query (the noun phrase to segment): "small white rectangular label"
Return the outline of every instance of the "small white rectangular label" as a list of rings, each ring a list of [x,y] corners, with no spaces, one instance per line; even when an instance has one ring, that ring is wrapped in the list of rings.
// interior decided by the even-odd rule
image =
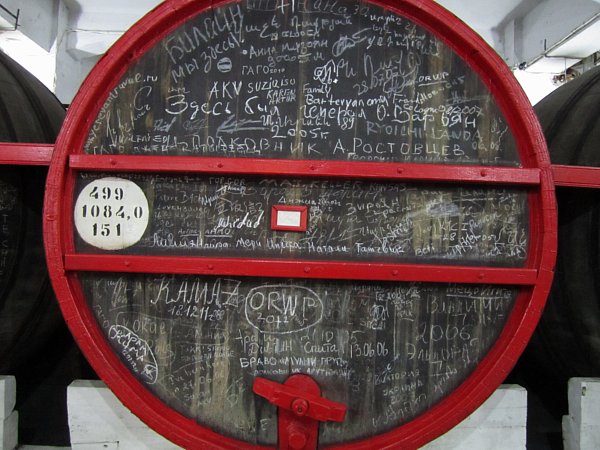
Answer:
[[[300,228],[301,224],[301,211],[277,211],[277,226],[296,227]]]

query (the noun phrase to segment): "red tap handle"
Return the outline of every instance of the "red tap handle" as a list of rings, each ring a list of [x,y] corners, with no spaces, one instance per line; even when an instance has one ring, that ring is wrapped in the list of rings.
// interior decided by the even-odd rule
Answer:
[[[317,395],[311,394],[300,388],[274,382],[264,378],[256,377],[253,386],[253,392],[265,398],[271,403],[277,406],[293,412],[297,416],[310,418],[317,421],[328,421],[341,422],[344,420],[347,409],[346,405],[341,403],[332,401]]]

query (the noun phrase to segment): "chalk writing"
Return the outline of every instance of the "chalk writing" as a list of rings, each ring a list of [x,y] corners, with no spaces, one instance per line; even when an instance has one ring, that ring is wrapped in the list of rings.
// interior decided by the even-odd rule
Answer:
[[[152,384],[156,382],[158,374],[158,368],[156,360],[147,342],[142,339],[134,332],[121,325],[112,325],[108,331],[108,338],[115,346],[133,371],[141,377],[147,383]]]
[[[128,367],[158,395],[177,410],[229,436],[244,439],[259,435],[264,444],[274,445],[277,439],[275,415],[275,408],[262,404],[258,413],[255,404],[260,401],[251,392],[252,381],[255,376],[265,376],[282,382],[292,373],[307,373],[317,380],[328,398],[349,404],[349,419],[342,425],[322,424],[321,441],[331,443],[368,436],[390,429],[413,418],[448,394],[472,371],[494,342],[505,323],[518,293],[516,289],[492,286],[440,285],[289,280],[217,278],[213,277],[86,274],[81,276],[83,288],[106,335]],[[114,301],[115,289],[126,301]]]
[[[314,326],[322,319],[323,309],[323,303],[315,292],[304,287],[284,285],[268,285],[252,289],[247,295],[245,311],[247,321],[263,333],[284,334],[295,332]]]
[[[382,161],[449,162],[460,164],[487,164],[518,165],[519,161],[508,125],[485,84],[452,50],[430,33],[406,19],[386,12],[377,6],[355,2],[328,2],[318,1],[285,3],[246,1],[215,9],[192,20],[170,33],[132,65],[108,96],[90,131],[85,147],[86,152],[97,154],[182,155]]]
[[[521,266],[526,259],[528,243],[527,190],[511,188],[473,188],[460,186],[448,187],[407,184],[348,181],[316,181],[293,179],[254,179],[223,177],[180,177],[131,175],[128,182],[141,186],[144,197],[153,199],[148,226],[143,237],[126,251],[136,253],[149,250],[160,253],[204,255],[236,255],[245,254],[287,258],[307,257],[315,259],[352,258],[385,261],[389,260],[412,261],[416,258],[430,262],[468,261],[473,264],[504,266]],[[309,215],[306,234],[271,230],[269,224],[272,205],[308,206]],[[88,176],[82,176],[82,185],[93,186],[95,182],[87,184]],[[89,215],[94,211],[83,211],[84,204],[75,207]],[[128,215],[135,216],[135,208]]]

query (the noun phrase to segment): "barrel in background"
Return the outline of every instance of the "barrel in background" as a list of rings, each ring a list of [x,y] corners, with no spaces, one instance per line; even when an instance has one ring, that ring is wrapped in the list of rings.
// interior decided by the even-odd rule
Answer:
[[[557,187],[558,215],[558,250],[556,272],[549,299],[537,329],[525,354],[522,363],[529,373],[531,389],[540,391],[540,396],[559,414],[566,414],[566,392],[567,380],[572,377],[600,377],[600,192],[596,189]],[[535,109],[544,131],[552,164],[600,167],[600,67],[596,67],[556,90],[537,104]]]
[[[42,219],[43,197],[47,168],[26,166],[0,165],[0,373],[14,375],[17,379],[17,408],[20,416],[20,443],[68,445],[68,431],[64,398],[67,384],[73,379],[83,377],[82,367],[86,366],[65,325],[49,282],[44,253],[42,234]],[[47,88],[24,69],[0,51],[0,142],[23,143],[54,143],[65,116],[65,109]]]
[[[61,320],[59,313],[53,302],[44,258],[41,228],[41,213],[46,169],[35,169],[0,165],[1,176],[0,205],[1,218],[0,281],[1,310],[0,319],[0,367],[3,373],[10,373],[39,350],[38,346],[47,344],[44,335],[46,328],[53,329]],[[0,53],[0,141],[8,142],[52,143],[56,138],[65,115],[65,110],[55,97],[37,80],[6,55]],[[34,338],[35,333],[42,338]]]

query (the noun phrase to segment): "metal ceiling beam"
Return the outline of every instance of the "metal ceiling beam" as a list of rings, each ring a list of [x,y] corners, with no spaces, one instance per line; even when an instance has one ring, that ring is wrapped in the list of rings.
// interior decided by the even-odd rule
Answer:
[[[5,10],[0,9],[0,16],[9,23],[17,25],[17,29],[27,36],[46,51],[50,52],[56,39],[57,29],[57,24],[56,20],[59,0],[2,0],[1,3]],[[14,15],[16,11],[19,11],[18,18],[18,23],[16,23]]]
[[[497,30],[499,40],[501,44],[500,51],[509,65],[525,67],[530,65],[543,58],[552,57],[549,53],[568,37],[572,36],[574,30],[579,30],[597,19],[600,13],[600,0],[571,0],[567,2],[563,0],[529,1],[532,7],[523,15],[517,15],[500,24]],[[556,61],[559,68],[567,66],[581,59],[581,55],[561,55]],[[598,41],[597,48],[588,52],[591,54],[600,48],[600,43]],[[544,71],[552,71],[544,67]]]

